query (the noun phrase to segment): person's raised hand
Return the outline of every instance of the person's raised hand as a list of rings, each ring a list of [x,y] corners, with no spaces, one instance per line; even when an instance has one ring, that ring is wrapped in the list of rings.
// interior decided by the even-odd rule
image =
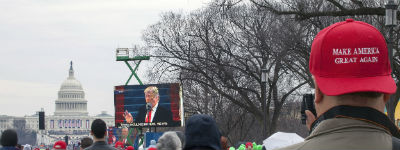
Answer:
[[[124,116],[125,119],[127,123],[133,123],[133,118],[131,114],[126,110],[123,116]]]
[[[114,136],[112,138],[114,144],[116,141],[116,137]]]

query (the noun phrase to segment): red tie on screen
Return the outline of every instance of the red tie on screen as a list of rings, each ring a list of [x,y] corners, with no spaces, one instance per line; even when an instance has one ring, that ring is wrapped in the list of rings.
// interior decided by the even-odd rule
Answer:
[[[150,109],[147,116],[145,120],[145,123],[147,123],[151,122],[151,116],[152,110]]]

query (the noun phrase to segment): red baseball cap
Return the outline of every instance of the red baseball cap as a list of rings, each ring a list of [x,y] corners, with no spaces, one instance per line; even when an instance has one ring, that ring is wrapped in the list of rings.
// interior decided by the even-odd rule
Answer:
[[[252,149],[253,145],[251,142],[248,142],[245,144],[246,148],[250,148],[251,147]]]
[[[146,150],[157,150],[157,148],[155,147],[150,147]]]
[[[124,148],[124,144],[121,142],[119,141],[115,143],[115,148],[122,147],[120,148]]]
[[[55,144],[53,146],[54,149],[66,149],[67,146],[65,142],[63,141],[59,141],[55,142]]]
[[[134,150],[134,147],[130,146],[129,146],[125,149],[128,150]]]
[[[326,95],[340,95],[348,93],[361,92],[376,92],[392,94],[396,92],[396,86],[391,74],[391,68],[388,56],[388,52],[386,42],[381,33],[373,26],[364,22],[348,19],[345,21],[336,23],[320,31],[315,38],[312,44],[309,65],[310,71],[314,78],[320,90]]]

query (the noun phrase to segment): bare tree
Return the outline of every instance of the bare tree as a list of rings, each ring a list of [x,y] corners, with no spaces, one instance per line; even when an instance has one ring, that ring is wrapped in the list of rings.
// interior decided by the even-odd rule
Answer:
[[[364,0],[366,1],[354,0],[345,1],[337,0],[284,0],[280,2],[268,0],[249,0],[253,3],[260,7],[279,15],[296,15],[297,20],[306,20],[318,17],[328,16],[329,17],[336,16],[334,17],[343,16],[368,16],[372,15],[383,16],[385,15],[385,9],[386,8],[382,7],[385,1],[383,0]],[[322,10],[315,8],[323,8]]]
[[[283,106],[291,94],[306,84],[310,84],[310,76],[306,72],[307,68],[307,58],[298,57],[296,50],[307,45],[292,37],[303,36],[299,30],[305,28],[302,24],[291,26],[291,19],[275,15],[269,12],[261,11],[251,3],[241,5],[235,5],[225,11],[220,11],[220,8],[213,5],[188,15],[173,13],[167,13],[163,15],[161,21],[149,27],[144,34],[144,38],[148,46],[159,60],[158,67],[162,70],[157,72],[171,71],[177,73],[184,84],[197,87],[201,94],[191,93],[186,93],[185,97],[195,96],[189,104],[197,107],[191,107],[199,112],[213,114],[217,107],[229,107],[236,106],[241,109],[243,115],[251,114],[254,119],[256,125],[261,126],[264,115],[267,119],[268,135],[275,132],[279,116]],[[266,92],[262,92],[261,73],[261,68],[267,68],[269,73],[268,83],[266,88]],[[265,114],[262,106],[265,95],[267,108]],[[222,102],[221,106],[218,102]],[[291,32],[293,30],[298,32]]]
[[[23,118],[15,118],[13,121],[13,126],[15,130],[17,133],[18,139],[18,143],[21,144],[27,144],[34,145],[36,142],[36,132],[33,131],[26,128],[26,120]]]

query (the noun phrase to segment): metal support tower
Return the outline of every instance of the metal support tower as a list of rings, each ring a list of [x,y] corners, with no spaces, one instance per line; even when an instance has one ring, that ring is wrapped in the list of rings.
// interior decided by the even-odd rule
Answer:
[[[131,74],[125,84],[126,85],[128,85],[129,81],[131,80],[132,76],[135,76],[136,80],[138,81],[140,85],[144,85],[143,84],[140,79],[136,73],[136,71],[138,68],[142,60],[149,60],[150,58],[150,56],[133,56],[133,55],[135,52],[136,48],[117,48],[116,51],[116,61],[124,61],[125,63],[131,71]],[[130,61],[134,61],[136,64],[135,68],[133,69],[129,63],[127,62]]]
[[[131,74],[125,84],[125,86],[128,85],[129,81],[131,80],[132,76],[135,76],[136,79],[140,85],[144,85],[143,84],[140,79],[136,73],[136,71],[143,60],[149,60],[150,58],[150,56],[135,56],[133,55],[138,53],[134,51],[138,50],[135,48],[137,47],[133,48],[117,48],[116,51],[116,61],[123,61],[127,65],[131,72]],[[143,132],[141,128],[135,128],[137,134],[135,136],[135,144],[137,139],[139,145],[134,145],[129,139],[129,144],[132,145],[139,147],[140,146],[143,144]],[[129,63],[128,61],[132,61],[135,62],[136,65],[134,69],[132,67]],[[129,129],[128,137],[130,137],[131,132]]]

